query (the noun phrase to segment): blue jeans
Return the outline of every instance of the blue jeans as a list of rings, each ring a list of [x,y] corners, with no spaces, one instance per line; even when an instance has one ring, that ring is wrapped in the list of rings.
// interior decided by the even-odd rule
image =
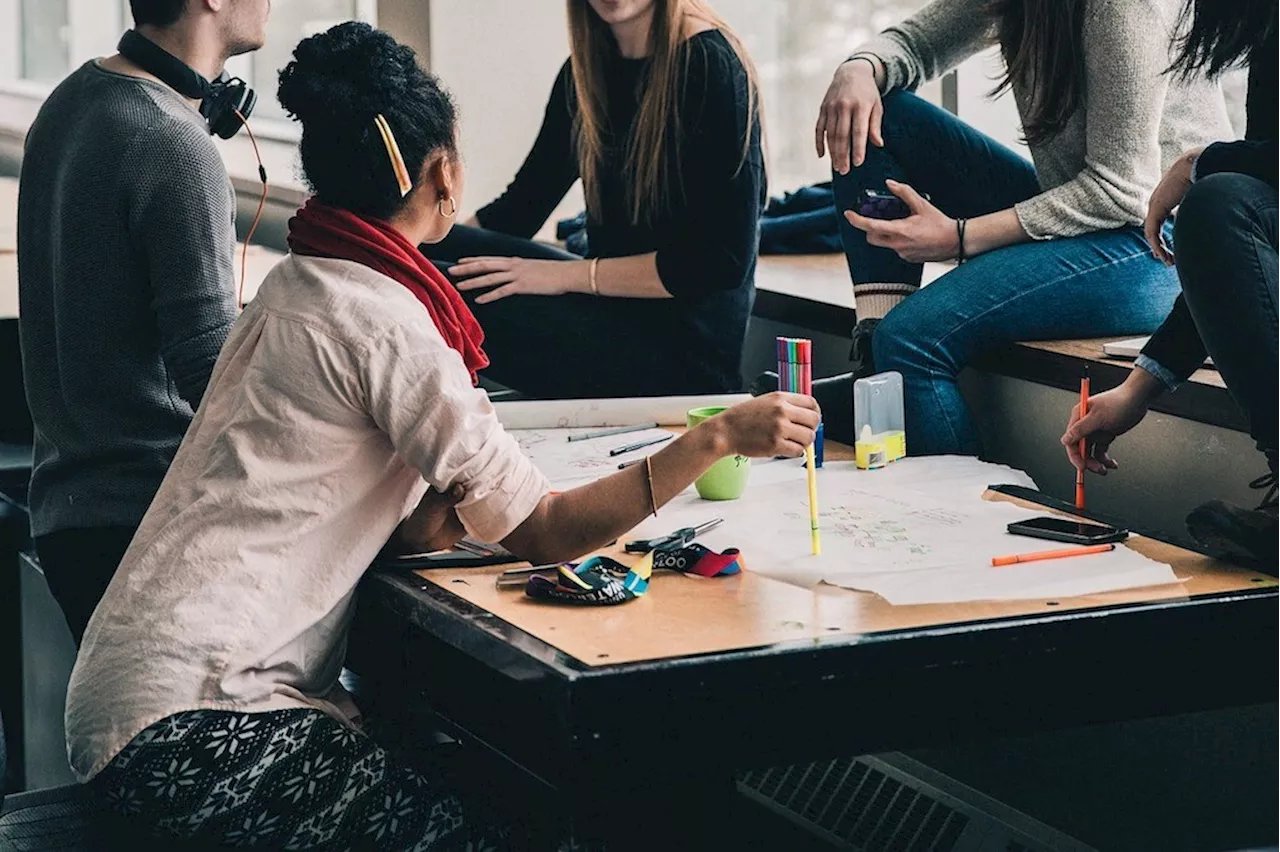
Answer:
[[[1274,475],[1277,463],[1278,399],[1280,348],[1277,325],[1278,286],[1277,241],[1278,206],[1276,188],[1245,174],[1224,173],[1207,176],[1193,184],[1180,206],[1175,232],[1177,242],[1176,263],[1186,304],[1203,345],[1250,425],[1251,433]],[[1201,350],[1193,339],[1186,342],[1196,356]]]
[[[1180,289],[1176,272],[1154,259],[1138,227],[1129,227],[1073,237],[1013,245],[977,256],[906,299],[883,319],[874,333],[875,369],[901,372],[905,381],[908,446],[911,455],[981,453],[979,436],[957,385],[957,376],[978,352],[1016,341],[1150,334],[1168,313]],[[913,185],[949,216],[970,218],[1005,209],[1042,191],[1031,163],[948,113],[905,91],[885,96],[883,128],[886,148],[869,147],[863,165],[833,179],[838,209],[851,209],[863,188],[883,189],[888,177]],[[841,237],[854,283],[920,283],[921,266],[903,261],[892,250],[868,246],[864,234],[841,218]]]

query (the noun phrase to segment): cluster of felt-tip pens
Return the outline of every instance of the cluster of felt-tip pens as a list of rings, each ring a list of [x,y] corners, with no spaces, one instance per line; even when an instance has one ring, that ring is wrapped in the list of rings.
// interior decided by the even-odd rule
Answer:
[[[808,339],[777,337],[777,350],[779,390],[787,392],[812,395],[812,341]],[[817,483],[814,445],[810,444],[805,451],[808,480],[809,503],[812,551],[813,555],[820,555],[821,551],[817,497]]]

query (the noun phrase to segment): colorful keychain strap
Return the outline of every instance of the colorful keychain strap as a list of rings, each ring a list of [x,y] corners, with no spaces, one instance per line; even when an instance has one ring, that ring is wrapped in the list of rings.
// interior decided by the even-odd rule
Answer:
[[[614,605],[624,603],[643,595],[647,591],[653,564],[653,554],[647,554],[631,569],[608,557],[594,557],[576,565],[568,564],[558,567],[554,579],[537,574],[530,576],[526,586],[526,594],[531,598],[583,605]]]
[[[705,577],[729,576],[739,573],[743,567],[741,553],[735,548],[728,549],[721,553],[717,553],[699,544],[693,544],[684,547],[667,550],[659,550],[654,552],[653,568],[673,570]]]
[[[732,576],[739,573],[744,568],[740,552],[736,548],[717,553],[701,545],[693,544],[685,547],[654,551],[647,554],[631,569],[609,557],[596,556],[577,565],[567,564],[559,566],[553,577],[536,574],[529,576],[526,586],[526,595],[535,599],[583,605],[614,605],[628,602],[646,594],[652,572],[656,569],[672,570],[704,577]]]

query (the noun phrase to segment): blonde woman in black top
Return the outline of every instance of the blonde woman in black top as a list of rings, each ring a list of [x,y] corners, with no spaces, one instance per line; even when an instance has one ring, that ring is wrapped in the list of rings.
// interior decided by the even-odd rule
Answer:
[[[427,251],[436,261],[458,261],[450,271],[483,325],[492,366],[484,375],[531,395],[559,397],[642,395],[734,391],[740,386],[739,363],[754,294],[753,278],[765,184],[755,71],[736,36],[704,0],[568,0],[571,54],[554,84],[541,130],[527,158],[507,190],[468,223],[443,244]],[[587,202],[589,255],[584,260],[530,241],[575,181],[582,179]]]

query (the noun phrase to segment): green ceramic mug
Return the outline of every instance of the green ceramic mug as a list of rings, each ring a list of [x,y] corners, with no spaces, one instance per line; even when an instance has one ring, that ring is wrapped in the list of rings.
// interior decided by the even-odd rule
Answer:
[[[744,492],[748,481],[750,469],[750,459],[740,454],[723,458],[710,467],[704,474],[695,481],[695,487],[700,497],[707,500],[731,500],[739,498]],[[687,425],[691,429],[726,410],[724,405],[691,409],[687,414]]]

